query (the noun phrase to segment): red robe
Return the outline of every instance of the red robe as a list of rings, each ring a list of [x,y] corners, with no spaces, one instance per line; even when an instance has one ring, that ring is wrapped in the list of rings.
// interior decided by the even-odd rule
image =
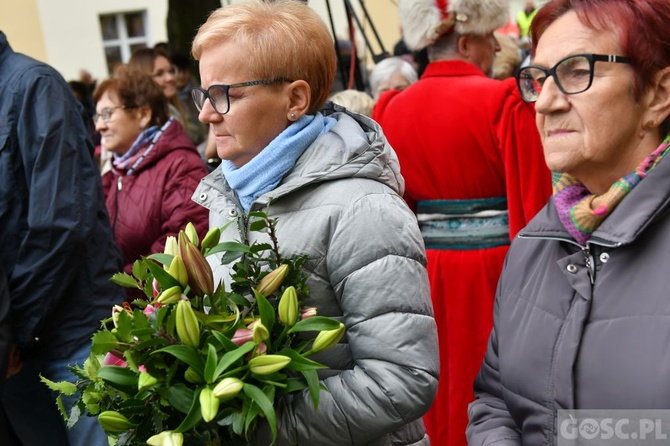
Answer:
[[[543,207],[551,193],[551,175],[545,164],[532,106],[522,101],[512,78],[502,81],[489,79],[474,65],[461,61],[441,61],[429,64],[420,80],[402,92],[393,91],[382,96],[374,109],[373,118],[379,123],[398,156],[402,174],[406,181],[405,199],[413,209],[419,200],[461,200],[500,197],[507,197],[511,239]],[[438,446],[458,446],[466,444],[467,406],[473,399],[473,383],[483,359],[492,325],[494,295],[508,246],[470,250],[427,250],[428,266],[433,304],[440,342],[440,381],[436,400],[424,419],[432,444]]]

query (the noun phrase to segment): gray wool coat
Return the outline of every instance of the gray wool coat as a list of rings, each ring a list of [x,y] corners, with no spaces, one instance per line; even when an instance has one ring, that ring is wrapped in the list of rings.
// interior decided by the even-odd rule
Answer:
[[[346,112],[338,106],[329,105],[321,112],[339,120],[332,129],[312,143],[274,190],[262,196],[252,205],[251,210],[265,210],[270,198],[269,215],[277,220],[277,236],[281,254],[285,257],[307,254],[306,270],[311,294],[304,305],[317,307],[319,314],[337,318],[346,325],[346,336],[338,346],[312,358],[329,366],[320,376],[330,392],[321,392],[318,411],[314,409],[307,391],[283,398],[278,410],[279,445],[341,446],[348,445],[429,445],[421,417],[429,408],[436,392],[439,369],[437,338],[425,265],[425,250],[415,217],[402,200],[404,183],[399,171],[397,158],[375,122],[363,116]],[[244,223],[244,216],[235,195],[218,168],[201,182],[192,199],[210,208],[210,226],[222,226],[232,220]],[[231,224],[221,240],[243,240],[251,236],[250,242],[264,234],[239,230],[240,224]],[[225,267],[216,264],[215,276],[226,277]]]
[[[556,419],[558,409],[670,409],[670,228],[670,158],[666,158],[633,189],[595,231],[585,247],[579,246],[561,225],[552,200],[528,225],[512,243],[498,287],[493,328],[487,353],[475,384],[476,400],[469,407],[470,422],[467,432],[470,446],[552,445],[557,442]]]

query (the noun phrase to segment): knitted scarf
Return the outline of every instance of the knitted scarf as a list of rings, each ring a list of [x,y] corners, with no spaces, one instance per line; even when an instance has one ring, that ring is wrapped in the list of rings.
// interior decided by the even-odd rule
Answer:
[[[561,223],[580,245],[585,245],[591,235],[631,190],[645,178],[648,172],[654,168],[667,153],[670,148],[670,136],[656,149],[631,173],[625,176],[613,184],[607,192],[601,195],[591,194],[582,183],[568,174],[562,174],[554,184],[554,201]]]
[[[295,164],[297,160],[310,145],[321,135],[325,133],[337,122],[334,118],[324,117],[320,112],[315,115],[304,115],[290,125],[257,155],[244,165],[238,168],[231,161],[225,160],[221,164],[222,171],[228,183],[237,194],[241,204],[247,213],[252,203],[263,194],[272,190],[276,187],[284,176]]]
[[[112,163],[115,168],[120,171],[125,171],[126,175],[130,175],[141,162],[152,150],[156,142],[167,128],[170,126],[174,119],[171,116],[160,129],[156,126],[152,126],[141,132],[129,150],[122,155],[113,154]]]

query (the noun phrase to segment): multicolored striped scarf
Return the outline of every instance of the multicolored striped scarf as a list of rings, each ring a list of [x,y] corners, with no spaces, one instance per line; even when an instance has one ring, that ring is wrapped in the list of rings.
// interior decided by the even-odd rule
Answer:
[[[585,245],[591,235],[632,189],[644,179],[649,171],[653,169],[668,152],[670,148],[670,136],[656,149],[631,173],[625,176],[613,184],[607,192],[601,195],[591,194],[582,183],[568,174],[562,174],[555,182],[553,187],[554,201],[561,223],[580,245]]]

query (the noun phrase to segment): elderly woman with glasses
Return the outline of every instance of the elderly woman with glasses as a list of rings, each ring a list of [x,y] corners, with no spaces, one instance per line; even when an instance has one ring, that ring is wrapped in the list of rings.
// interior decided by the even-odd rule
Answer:
[[[421,418],[428,409],[436,393],[438,372],[437,339],[425,266],[425,252],[416,219],[402,199],[404,184],[395,154],[377,124],[367,117],[326,102],[336,70],[335,45],[324,21],[302,1],[286,1],[238,3],[216,10],[196,34],[192,53],[199,63],[202,86],[192,92],[202,121],[211,125],[222,164],[201,183],[193,199],[210,209],[210,225],[225,227],[221,240],[259,240],[260,234],[249,230],[248,213],[264,211],[277,221],[276,236],[282,257],[306,255],[305,270],[310,293],[304,302],[326,316],[335,317],[346,326],[346,337],[332,349],[313,357],[329,367],[318,375],[328,390],[322,390],[317,411],[307,390],[287,396],[277,402],[278,445],[429,445]],[[269,445],[271,440],[268,426],[261,424],[251,445]],[[218,262],[212,262],[217,279],[230,273]]]
[[[667,266],[670,249],[670,165],[668,132],[670,121],[670,3],[665,0],[551,0],[537,14],[532,25],[532,63],[517,73],[518,86],[524,99],[535,104],[547,164],[556,174],[553,196],[547,206],[523,229],[511,247],[499,284],[489,348],[475,385],[477,400],[470,405],[469,445],[519,445],[562,444],[604,444],[608,436],[627,444],[625,435],[650,437],[647,432],[614,430],[623,423],[633,429],[641,409],[670,409],[670,277]]]
[[[192,201],[190,197],[199,182],[208,173],[197,152],[182,128],[169,114],[166,99],[154,81],[144,73],[121,66],[112,77],[101,82],[94,92],[96,113],[93,117],[94,124],[101,137],[101,146],[112,154],[111,170],[103,175],[102,180],[108,211],[116,241],[122,250],[126,273],[131,271],[133,262],[141,256],[163,251],[167,236],[174,236],[191,221],[202,236],[206,233],[208,225],[207,210]]]

